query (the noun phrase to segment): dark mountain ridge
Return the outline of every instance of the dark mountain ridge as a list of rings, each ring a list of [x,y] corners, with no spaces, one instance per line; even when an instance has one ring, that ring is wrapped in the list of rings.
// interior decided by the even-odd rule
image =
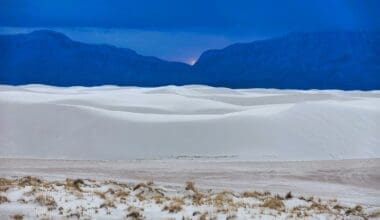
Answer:
[[[223,77],[230,72],[228,80],[232,86],[237,85],[244,87],[256,87],[310,89],[380,89],[380,32],[322,32],[320,33],[301,33],[291,34],[283,37],[249,43],[241,43],[232,45],[220,50],[210,50],[203,53],[194,67],[194,69],[210,77],[210,83],[217,80],[221,82],[228,79]]]
[[[108,84],[123,85],[145,85],[150,86],[161,85],[166,83],[173,84],[181,83],[182,75],[190,69],[189,65],[181,63],[164,61],[154,57],[144,56],[138,54],[133,50],[106,45],[101,45],[89,44],[73,41],[61,33],[50,31],[36,31],[29,34],[7,35],[0,36],[0,83],[5,84],[20,84],[37,83],[62,86],[80,85],[89,86]]]
[[[106,45],[88,44],[74,41],[62,34],[52,31],[36,31],[28,34],[6,35],[0,36],[0,84],[10,84],[15,85],[35,83],[63,86],[71,86],[75,85],[90,86],[109,84],[136,86],[151,86],[197,84],[235,88],[275,88],[298,89],[340,89],[349,90],[354,89],[365,90],[380,89],[380,32],[349,32],[345,31],[289,34],[283,37],[257,41],[250,43],[238,43],[219,50],[209,50],[203,53],[194,66],[176,62],[169,62],[153,57],[139,55],[133,50]]]

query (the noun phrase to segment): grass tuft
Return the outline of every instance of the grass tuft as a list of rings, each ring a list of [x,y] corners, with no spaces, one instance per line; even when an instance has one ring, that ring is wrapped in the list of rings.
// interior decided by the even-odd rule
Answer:
[[[133,191],[135,191],[141,188],[145,188],[149,186],[148,185],[144,183],[140,183],[136,184],[133,188]]]
[[[361,214],[363,210],[362,206],[358,205],[355,206],[355,207],[347,209],[345,213],[347,215],[359,215]]]
[[[144,219],[144,217],[141,212],[142,210],[133,206],[131,206],[128,208],[128,212],[129,212],[126,217],[132,219],[137,220]]]
[[[172,202],[168,205],[164,206],[163,211],[168,211],[170,213],[176,213],[182,210],[182,207],[183,203],[178,201],[174,201]]]
[[[197,193],[198,192],[196,188],[195,187],[195,183],[191,181],[187,181],[186,183],[185,190],[193,191],[193,192]]]
[[[65,183],[66,188],[77,190],[77,191],[82,192],[83,190],[81,189],[81,185],[85,184],[83,183],[85,182],[81,179],[75,179],[75,180],[67,178],[66,181],[66,185]]]
[[[5,196],[1,196],[0,194],[0,204],[9,202],[8,198]]]
[[[40,195],[35,198],[35,203],[36,201],[39,205],[48,207],[48,210],[52,210],[52,209],[56,208],[57,204],[55,200],[52,196],[44,195]]]
[[[115,203],[109,200],[108,200],[104,202],[100,205],[99,209],[100,208],[116,208],[116,205],[114,204]]]
[[[271,194],[271,193],[267,191],[263,192],[253,191],[246,191],[248,192],[244,192],[240,195],[244,198],[258,198],[258,199],[272,195]]]
[[[281,199],[277,197],[274,197],[266,199],[262,205],[262,207],[264,207],[277,210],[280,211],[284,211],[285,209],[285,205]]]
[[[287,199],[292,199],[293,197],[292,193],[291,192],[290,190],[285,196],[285,199],[289,200]]]
[[[9,217],[12,219],[15,220],[23,220],[24,216],[23,214],[16,214]]]
[[[30,176],[26,176],[19,179],[18,180],[18,185],[22,187],[29,186],[37,186],[42,184],[42,180],[41,180],[38,178]]]

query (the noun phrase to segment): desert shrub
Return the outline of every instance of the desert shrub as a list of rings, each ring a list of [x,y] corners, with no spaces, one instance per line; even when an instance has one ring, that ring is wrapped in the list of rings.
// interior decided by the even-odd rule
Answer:
[[[42,180],[38,178],[30,176],[25,176],[27,177],[23,177],[19,179],[18,180],[18,185],[23,187],[28,186],[37,186],[41,184],[42,182]]]
[[[115,203],[109,200],[108,200],[104,202],[100,205],[99,209],[100,208],[116,208],[116,205],[114,204]]]
[[[236,215],[235,214],[231,214],[227,216],[226,219],[227,220],[233,220],[238,219]]]
[[[261,198],[271,195],[271,193],[267,191],[263,192],[253,191],[246,191],[248,192],[244,192],[240,195],[244,198]]]
[[[368,214],[368,218],[373,219],[380,219],[380,210],[375,210],[373,211]]]
[[[204,204],[203,203],[203,202],[206,197],[204,194],[198,192],[193,195],[192,196],[192,200],[193,204],[198,205]]]
[[[285,199],[292,199],[293,197],[292,193],[290,191],[285,195]]]
[[[133,206],[129,206],[131,207],[128,207],[128,212],[129,212],[126,217],[129,218],[136,220],[144,219],[144,217],[142,213],[142,209],[137,208]]]
[[[82,192],[81,185],[85,184],[83,183],[85,182],[81,179],[77,179],[73,180],[68,178],[69,179],[66,179],[65,187],[69,189],[74,189],[80,192]]]
[[[137,219],[135,220],[143,219],[143,217],[141,213],[136,211],[131,211],[133,212],[129,212],[126,217],[128,218]]]
[[[39,205],[48,207],[48,209],[52,209],[56,207],[57,206],[56,202],[52,196],[44,195],[40,195],[35,198],[35,203],[36,201]]]
[[[135,191],[141,188],[146,188],[149,186],[147,184],[143,183],[139,183],[137,184],[133,187],[133,191]]]
[[[266,199],[262,205],[262,207],[264,207],[277,210],[282,211],[285,209],[285,205],[282,200],[276,197],[274,197]]]
[[[24,217],[24,215],[20,214],[17,214],[10,216],[11,219],[16,220],[22,220]]]
[[[0,196],[0,204],[4,203],[9,202],[8,198],[5,196]]]
[[[103,199],[104,199],[108,198],[106,197],[106,193],[104,192],[96,191],[93,193]]]
[[[195,183],[191,181],[187,181],[186,183],[185,190],[189,190],[194,192],[198,192],[197,191],[195,187]]]
[[[149,181],[145,184],[147,184],[147,186],[153,186],[154,182],[153,181]]]
[[[129,192],[121,190],[116,190],[115,192],[115,196],[118,197],[128,197],[129,196]]]
[[[303,200],[307,202],[312,202],[314,199],[314,197],[312,196],[308,198],[303,197],[305,196],[302,196],[298,197],[298,199]]]
[[[201,215],[199,218],[199,220],[207,220],[208,218],[207,219],[208,215],[208,214],[209,213],[205,212],[202,214]],[[210,219],[211,219],[211,218],[210,217]]]
[[[10,188],[8,186],[0,186],[0,192],[5,192]]]
[[[284,197],[283,197],[278,194],[277,193],[274,197],[280,200],[284,200]]]
[[[180,202],[175,201],[173,202],[172,202],[168,205],[164,206],[163,211],[168,211],[170,213],[176,213],[182,210],[182,203]]]
[[[213,199],[212,200],[213,203],[217,206],[224,206],[226,204],[230,204],[234,201],[233,200],[230,195],[231,195],[231,192],[225,191],[217,193]]]
[[[311,206],[310,207],[311,209],[318,210],[320,212],[329,212],[330,210],[328,206],[324,204],[313,202]]]
[[[355,207],[347,209],[345,213],[347,215],[357,215],[361,214],[363,210],[362,206],[358,205],[355,206]]]
[[[7,191],[12,184],[12,180],[4,178],[0,178],[0,191],[4,191],[3,192]]]
[[[336,205],[335,206],[334,204],[333,209],[339,210],[339,211],[343,209],[344,209],[344,207],[338,204]]]

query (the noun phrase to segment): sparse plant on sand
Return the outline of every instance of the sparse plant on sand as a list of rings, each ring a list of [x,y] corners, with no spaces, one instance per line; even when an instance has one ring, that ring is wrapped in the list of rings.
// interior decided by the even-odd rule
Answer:
[[[0,204],[9,202],[8,198],[5,196],[1,196],[0,194]]]
[[[83,183],[85,182],[81,179],[74,179],[76,180],[71,179],[67,178],[69,179],[66,179],[66,185],[65,183],[66,188],[71,189],[73,189],[77,191],[82,192],[81,185],[85,184]]]
[[[105,200],[106,198],[107,200],[106,193],[105,192],[95,191],[94,194],[100,197],[100,198]]]
[[[185,190],[189,190],[195,192],[195,193],[198,192],[196,188],[195,187],[195,183],[191,181],[187,181],[186,183]]]
[[[114,202],[110,200],[107,200],[103,202],[99,207],[100,208],[116,208],[116,206]]]
[[[138,207],[131,206],[127,208],[128,213],[126,217],[129,219],[138,220],[139,220],[144,218],[142,213],[142,209],[136,208]]]
[[[17,214],[10,216],[11,219],[16,220],[23,220],[24,219],[24,215],[22,214]]]
[[[361,214],[363,210],[362,206],[358,205],[355,206],[355,207],[347,209],[345,213],[346,215],[350,215],[354,214],[352,215],[357,215]]]
[[[289,200],[287,199],[292,199],[293,197],[292,193],[291,192],[290,190],[287,194],[286,192],[285,199]]]
[[[277,210],[280,211],[284,211],[285,209],[285,205],[281,199],[276,197],[274,197],[266,199],[262,205],[262,207],[264,207]]]
[[[163,210],[166,211],[168,211],[170,213],[176,213],[182,210],[183,208],[181,207],[185,204],[184,203],[183,201],[179,199],[175,199],[175,200],[169,203],[168,205],[164,206]]]
[[[0,178],[0,192],[6,192],[11,186],[13,182],[12,180],[4,178]]]
[[[133,191],[135,191],[141,188],[145,188],[149,186],[145,183],[139,183],[137,184],[133,187]]]
[[[40,195],[36,197],[35,200],[39,205],[48,207],[48,210],[52,210],[52,209],[56,208],[57,204],[55,200],[52,196],[46,195]]]
[[[271,193],[267,191],[263,192],[253,191],[247,191],[245,192],[244,192],[240,195],[244,198],[252,198],[263,199],[271,195]]]
[[[38,178],[30,176],[28,176],[20,178],[17,182],[20,187],[29,186],[37,186],[42,184],[42,180]]]

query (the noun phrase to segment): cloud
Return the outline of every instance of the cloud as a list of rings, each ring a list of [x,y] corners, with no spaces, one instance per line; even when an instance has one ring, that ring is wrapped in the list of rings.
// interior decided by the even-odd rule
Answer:
[[[371,28],[380,26],[380,18],[376,15],[380,7],[380,2],[375,0],[368,0],[364,3],[360,0],[321,0],[315,1],[293,0],[286,1],[276,0],[238,0],[234,1],[228,0],[132,0],[125,1],[121,0],[83,0],[79,1],[75,0],[56,1],[44,0],[4,0],[0,5],[0,26],[21,26],[28,27],[41,26],[90,27],[115,28],[174,31],[220,32],[234,34],[257,32],[267,33],[299,30],[337,28]]]

